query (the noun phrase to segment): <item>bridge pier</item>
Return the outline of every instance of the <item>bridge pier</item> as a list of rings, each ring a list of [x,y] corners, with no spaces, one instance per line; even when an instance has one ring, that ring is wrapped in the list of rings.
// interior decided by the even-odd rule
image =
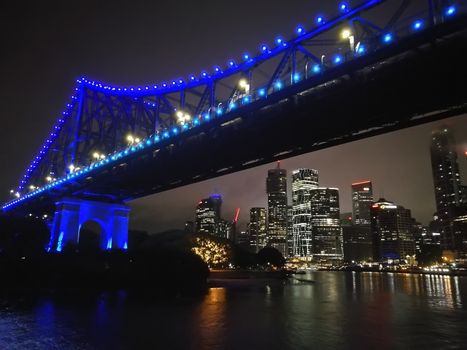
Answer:
[[[56,202],[56,208],[51,232],[51,236],[48,251],[54,251],[61,252],[67,244],[74,244],[78,245],[80,241],[80,230],[87,222],[96,222],[101,228],[101,235],[99,241],[99,246],[102,250],[109,249],[127,249],[128,241],[128,235],[129,215],[130,209],[127,205],[120,203],[108,203],[67,197]]]

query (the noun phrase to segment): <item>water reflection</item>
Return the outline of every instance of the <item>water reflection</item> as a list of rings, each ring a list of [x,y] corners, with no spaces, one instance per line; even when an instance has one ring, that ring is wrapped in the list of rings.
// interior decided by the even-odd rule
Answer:
[[[72,349],[124,349],[147,348],[176,349],[307,349],[311,348],[386,349],[460,348],[467,343],[467,334],[464,329],[467,318],[467,308],[464,301],[467,296],[467,278],[432,275],[328,272],[315,272],[303,277],[315,283],[275,280],[233,284],[225,288],[211,288],[206,296],[199,298],[130,297],[124,292],[112,292],[88,296],[78,295],[69,298],[55,297],[34,297],[30,299],[10,300],[0,298],[0,350],[13,343],[25,347],[34,339],[34,343],[29,347],[39,349],[61,348]]]
[[[197,311],[198,317],[196,318],[194,327],[196,331],[193,335],[193,341],[194,348],[211,348],[219,344],[220,340],[224,338],[224,333],[226,330],[226,308],[227,304],[226,299],[226,288],[211,288]]]

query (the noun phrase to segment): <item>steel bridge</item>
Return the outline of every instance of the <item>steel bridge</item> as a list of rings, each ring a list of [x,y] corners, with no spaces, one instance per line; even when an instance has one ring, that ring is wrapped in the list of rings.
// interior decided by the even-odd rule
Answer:
[[[467,1],[421,0],[369,0],[353,6],[340,2],[334,16],[318,15],[312,25],[297,27],[292,38],[278,36],[269,44],[261,44],[257,55],[244,53],[239,60],[229,59],[226,64],[200,74],[152,85],[132,87],[115,86],[83,78],[78,79],[73,93],[62,114],[22,177],[16,190],[12,191],[13,199],[2,206],[3,211],[16,214],[55,215],[51,249],[60,250],[65,238],[69,225],[82,225],[86,218],[96,217],[109,232],[103,248],[125,248],[128,210],[124,203],[133,199],[311,151],[467,112]],[[112,235],[112,231],[122,231],[118,236]]]

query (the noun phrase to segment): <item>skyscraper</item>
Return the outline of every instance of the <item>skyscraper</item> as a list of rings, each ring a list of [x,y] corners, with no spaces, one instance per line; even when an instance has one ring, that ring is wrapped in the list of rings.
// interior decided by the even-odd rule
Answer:
[[[352,215],[353,223],[357,225],[370,225],[370,208],[373,201],[372,181],[360,181],[352,184]]]
[[[280,168],[280,164],[278,161],[276,169],[272,169],[268,171],[268,175],[266,183],[266,187],[268,199],[268,224],[267,245],[274,247],[280,251],[284,255],[286,255],[287,215],[287,174],[286,170]]]
[[[294,256],[293,249],[293,206],[288,204],[287,209],[287,257],[292,257]]]
[[[293,256],[302,257],[312,257],[312,241],[311,212],[311,191],[318,187],[318,171],[310,169],[299,169],[292,172],[292,252]]]
[[[353,183],[351,187],[352,191],[352,224],[342,228],[343,230],[344,259],[349,262],[354,261],[370,261],[373,257],[372,241],[370,228],[371,218],[370,209],[373,202],[372,185],[371,181],[361,181]]]
[[[318,187],[310,191],[311,211],[312,243],[313,260],[334,260],[343,258],[342,241],[342,232],[340,224],[339,191],[337,188],[330,188]]]
[[[252,251],[257,252],[264,247],[265,247],[266,243],[267,226],[266,225],[266,209],[260,207],[250,208],[250,220],[248,229],[249,233],[249,244]]]
[[[431,158],[434,186],[436,205],[441,231],[441,245],[443,249],[454,249],[455,245],[454,233],[452,225],[456,214],[456,208],[461,204],[463,187],[461,186],[455,141],[451,132],[446,127],[433,132],[431,142]]]
[[[216,194],[209,197],[210,198],[202,199],[198,204],[196,210],[196,229],[198,233],[204,233],[213,235],[218,236],[223,236],[223,231],[221,225],[221,219],[220,214],[222,202],[222,197]]]
[[[383,199],[379,199],[379,201],[374,203],[371,208],[371,231],[373,239],[374,257],[375,261],[384,261],[389,259],[398,260],[404,259],[407,255],[411,256],[415,254],[415,241],[413,231],[413,226],[415,222],[412,218],[410,210]]]

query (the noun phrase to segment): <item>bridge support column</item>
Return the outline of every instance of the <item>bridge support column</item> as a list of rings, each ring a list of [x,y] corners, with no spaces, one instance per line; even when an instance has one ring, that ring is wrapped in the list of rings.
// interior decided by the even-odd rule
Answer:
[[[127,205],[120,203],[110,203],[86,200],[74,198],[64,198],[56,202],[56,209],[52,227],[51,238],[48,250],[60,252],[68,244],[79,244],[81,227],[88,222],[92,221],[96,223],[100,226],[102,231],[99,245],[101,249],[127,249],[128,243],[128,230],[130,209]]]

